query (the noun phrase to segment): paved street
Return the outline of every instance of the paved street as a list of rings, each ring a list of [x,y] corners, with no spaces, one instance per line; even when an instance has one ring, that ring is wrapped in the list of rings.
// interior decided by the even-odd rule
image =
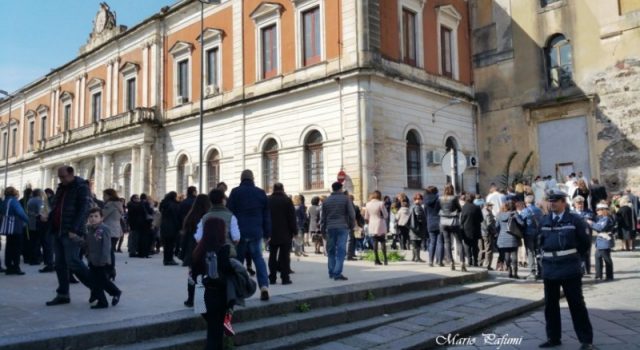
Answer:
[[[586,302],[594,332],[594,344],[596,348],[610,350],[622,349],[627,350],[640,348],[640,252],[617,252],[613,254],[614,266],[614,281],[594,284],[590,278],[584,288]],[[457,350],[468,349],[534,349],[546,339],[545,332],[544,314],[542,309],[536,311],[486,329],[471,337],[476,339],[476,346],[456,346],[448,348]],[[579,345],[571,322],[571,318],[566,301],[562,301],[561,306],[562,310],[563,344],[558,350],[571,349],[577,349]],[[496,345],[485,345],[483,334],[496,334],[496,340],[503,337],[512,338],[522,337],[522,342],[520,346],[503,345],[501,348]]]
[[[26,276],[6,276],[0,273],[0,319],[12,322],[0,321],[0,336],[27,334],[45,330],[62,329],[110,323],[139,318],[154,317],[177,312],[190,313],[183,305],[186,295],[187,268],[178,266],[163,266],[161,256],[156,255],[149,259],[129,258],[126,253],[118,253],[116,257],[118,275],[115,283],[124,291],[119,305],[102,310],[90,310],[88,302],[89,291],[81,284],[71,285],[71,304],[53,307],[47,307],[43,304],[55,296],[56,278],[54,273],[40,274],[35,266],[23,266]],[[286,286],[279,284],[271,286],[269,293],[273,296],[330,287],[335,285],[354,284],[388,278],[425,274],[449,276],[462,274],[443,268],[428,268],[426,264],[417,264],[409,262],[392,263],[388,266],[374,266],[373,262],[355,261],[346,262],[345,275],[350,279],[345,282],[338,282],[328,279],[326,274],[326,257],[319,255],[311,254],[306,258],[297,259],[292,256],[292,269],[296,272],[292,276],[293,284]],[[247,304],[260,303],[257,292]]]

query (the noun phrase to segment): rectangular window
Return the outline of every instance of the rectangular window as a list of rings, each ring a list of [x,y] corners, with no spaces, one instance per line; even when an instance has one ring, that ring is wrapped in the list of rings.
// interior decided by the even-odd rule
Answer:
[[[305,66],[311,65],[320,62],[321,58],[320,12],[319,6],[302,13],[303,25],[303,62]]]
[[[47,131],[47,117],[45,116],[44,115],[41,119],[40,139],[41,140],[42,140],[46,139]]]
[[[321,144],[319,145],[313,145],[308,148],[306,169],[307,177],[306,189],[324,189],[323,172],[324,172],[323,165],[323,148]]]
[[[132,110],[135,108],[136,104],[136,80],[135,78],[131,78],[126,81],[126,110]]]
[[[29,143],[30,149],[32,148],[35,142],[35,121],[33,120],[29,122]]]
[[[64,131],[66,131],[70,129],[71,111],[71,104],[68,104],[64,106],[64,121],[63,119],[64,125]]]
[[[403,43],[405,52],[404,53],[404,62],[411,65],[416,66],[416,24],[415,20],[416,14],[409,10],[403,8],[403,18],[402,22],[403,30]]]
[[[92,102],[91,106],[92,110],[92,121],[94,122],[98,122],[101,118],[101,92],[99,92],[92,95]]]
[[[452,56],[452,30],[446,27],[441,26],[441,55],[442,73],[444,76],[451,77],[453,76],[452,65],[453,67]]]
[[[17,136],[17,129],[14,128],[12,131],[12,150],[11,154],[12,156],[16,156]]]
[[[188,101],[189,94],[188,81],[188,60],[184,60],[179,62],[178,63],[178,97],[182,97],[184,102]]]
[[[277,74],[278,61],[277,52],[277,41],[276,24],[261,29],[262,51],[262,78],[265,79],[273,77]]]
[[[218,70],[219,56],[219,48],[215,48],[211,49],[206,52],[207,72],[207,85],[210,86],[218,87],[219,83],[219,74]]]

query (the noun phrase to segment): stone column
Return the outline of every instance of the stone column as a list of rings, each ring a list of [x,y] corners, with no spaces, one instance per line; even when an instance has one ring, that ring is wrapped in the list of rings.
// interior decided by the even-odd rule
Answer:
[[[102,156],[102,174],[103,172],[102,181],[103,187],[104,189],[113,187],[113,162],[111,154],[104,153]]]
[[[86,94],[87,74],[85,73],[81,75],[80,88],[80,94],[81,98],[80,103],[80,109],[79,118],[78,116],[79,123],[77,127],[86,125],[85,124],[85,110]]]
[[[51,180],[50,182],[51,174],[51,168],[47,166],[41,168],[42,178],[42,187],[41,187],[43,190],[51,186]]]
[[[151,169],[150,165],[151,157],[151,143],[143,143],[140,147],[140,174],[141,192],[151,194]]]
[[[75,89],[75,94],[72,102],[73,104],[73,117],[71,121],[70,122],[70,129],[78,128],[79,124],[80,102],[81,98],[80,91],[80,82],[81,78],[77,76],[76,80]]]
[[[131,159],[131,194],[140,194],[141,186],[139,186],[139,178],[138,174],[140,165],[139,160],[139,156],[140,150],[138,145],[134,145],[132,148]]]
[[[94,158],[94,182],[93,187],[92,189],[98,198],[102,197],[101,196],[101,193],[103,189],[103,184],[102,163],[102,155],[98,154],[96,154]]]
[[[148,107],[148,86],[149,88],[148,79],[148,71],[149,67],[148,63],[149,57],[149,45],[145,42],[142,46],[142,67],[141,65],[142,73],[142,100],[141,107]]]
[[[104,95],[105,101],[105,112],[104,117],[107,118],[111,116],[111,106],[112,84],[112,75],[113,75],[112,71],[113,65],[112,61],[107,62],[107,74],[106,78]]]
[[[118,58],[114,60],[113,75],[112,98],[112,108],[111,112],[113,116],[118,114],[118,103],[119,81],[119,62],[120,62],[119,58]]]

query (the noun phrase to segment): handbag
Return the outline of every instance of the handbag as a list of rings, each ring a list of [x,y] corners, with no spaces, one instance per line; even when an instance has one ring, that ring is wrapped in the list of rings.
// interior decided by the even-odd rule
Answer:
[[[202,283],[202,280],[198,283],[196,280],[194,295],[194,313],[197,314],[202,314],[207,313],[207,311],[204,294],[205,296],[205,287]]]
[[[517,238],[522,239],[523,235],[522,228],[515,218],[515,215],[511,215],[508,220],[508,227],[507,232]]]
[[[0,224],[0,235],[11,235],[19,233],[16,226],[16,217],[12,215],[10,217],[9,212],[10,204],[12,199],[9,199],[6,203],[6,211],[2,217]]]

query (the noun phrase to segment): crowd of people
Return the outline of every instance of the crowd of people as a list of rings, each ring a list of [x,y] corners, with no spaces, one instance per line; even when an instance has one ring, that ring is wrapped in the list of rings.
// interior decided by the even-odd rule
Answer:
[[[446,184],[441,191],[433,185],[412,194],[399,193],[393,199],[375,190],[361,208],[339,182],[332,183],[330,195],[314,196],[307,208],[304,195],[287,195],[282,183],[275,183],[269,194],[255,185],[251,170],[242,171],[239,185],[227,193],[227,184],[220,183],[207,194],[198,194],[196,187],[189,187],[184,197],[174,191],[167,193],[159,204],[146,194],[132,195],[127,203],[114,189],[104,189],[101,200],[91,193],[89,183],[74,174],[74,168],[63,166],[58,171],[59,185],[56,190],[26,188],[20,200],[16,188],[6,187],[0,209],[0,234],[6,237],[4,272],[8,275],[24,275],[20,264],[42,265],[41,273],[56,272],[58,281],[56,295],[47,306],[70,303],[69,283],[81,283],[91,290],[91,308],[108,308],[105,292],[111,296],[111,306],[118,305],[122,292],[116,285],[116,258],[126,237],[129,257],[146,258],[162,252],[164,266],[178,265],[177,256],[188,269],[186,306],[194,307],[196,285],[208,280],[205,298],[212,339],[223,331],[232,334],[231,319],[233,307],[252,294],[250,283],[237,281],[244,275],[255,275],[261,300],[269,301],[269,285],[279,281],[284,285],[292,284],[291,254],[302,257],[312,253],[326,255],[328,277],[337,281],[347,280],[344,271],[345,260],[356,260],[363,249],[372,249],[375,265],[388,265],[388,249],[406,251],[412,262],[464,271],[470,266],[507,272],[509,278],[518,279],[520,268],[529,267],[528,280],[544,279],[547,293],[547,281],[555,272],[546,267],[550,259],[567,256],[579,260],[579,275],[591,275],[592,245],[594,240],[595,279],[612,280],[614,273],[611,250],[632,250],[639,227],[640,206],[637,197],[629,191],[610,195],[596,179],[589,182],[582,174],[570,174],[563,184],[550,177],[538,177],[531,183],[524,182],[502,189],[491,183],[487,197],[471,193],[456,193],[453,184]],[[579,228],[579,238],[569,243],[547,238],[549,233],[566,227]],[[235,289],[226,289],[228,276],[234,276]],[[268,263],[263,258],[263,250],[269,251]],[[212,251],[217,253],[213,259],[208,254]]]

